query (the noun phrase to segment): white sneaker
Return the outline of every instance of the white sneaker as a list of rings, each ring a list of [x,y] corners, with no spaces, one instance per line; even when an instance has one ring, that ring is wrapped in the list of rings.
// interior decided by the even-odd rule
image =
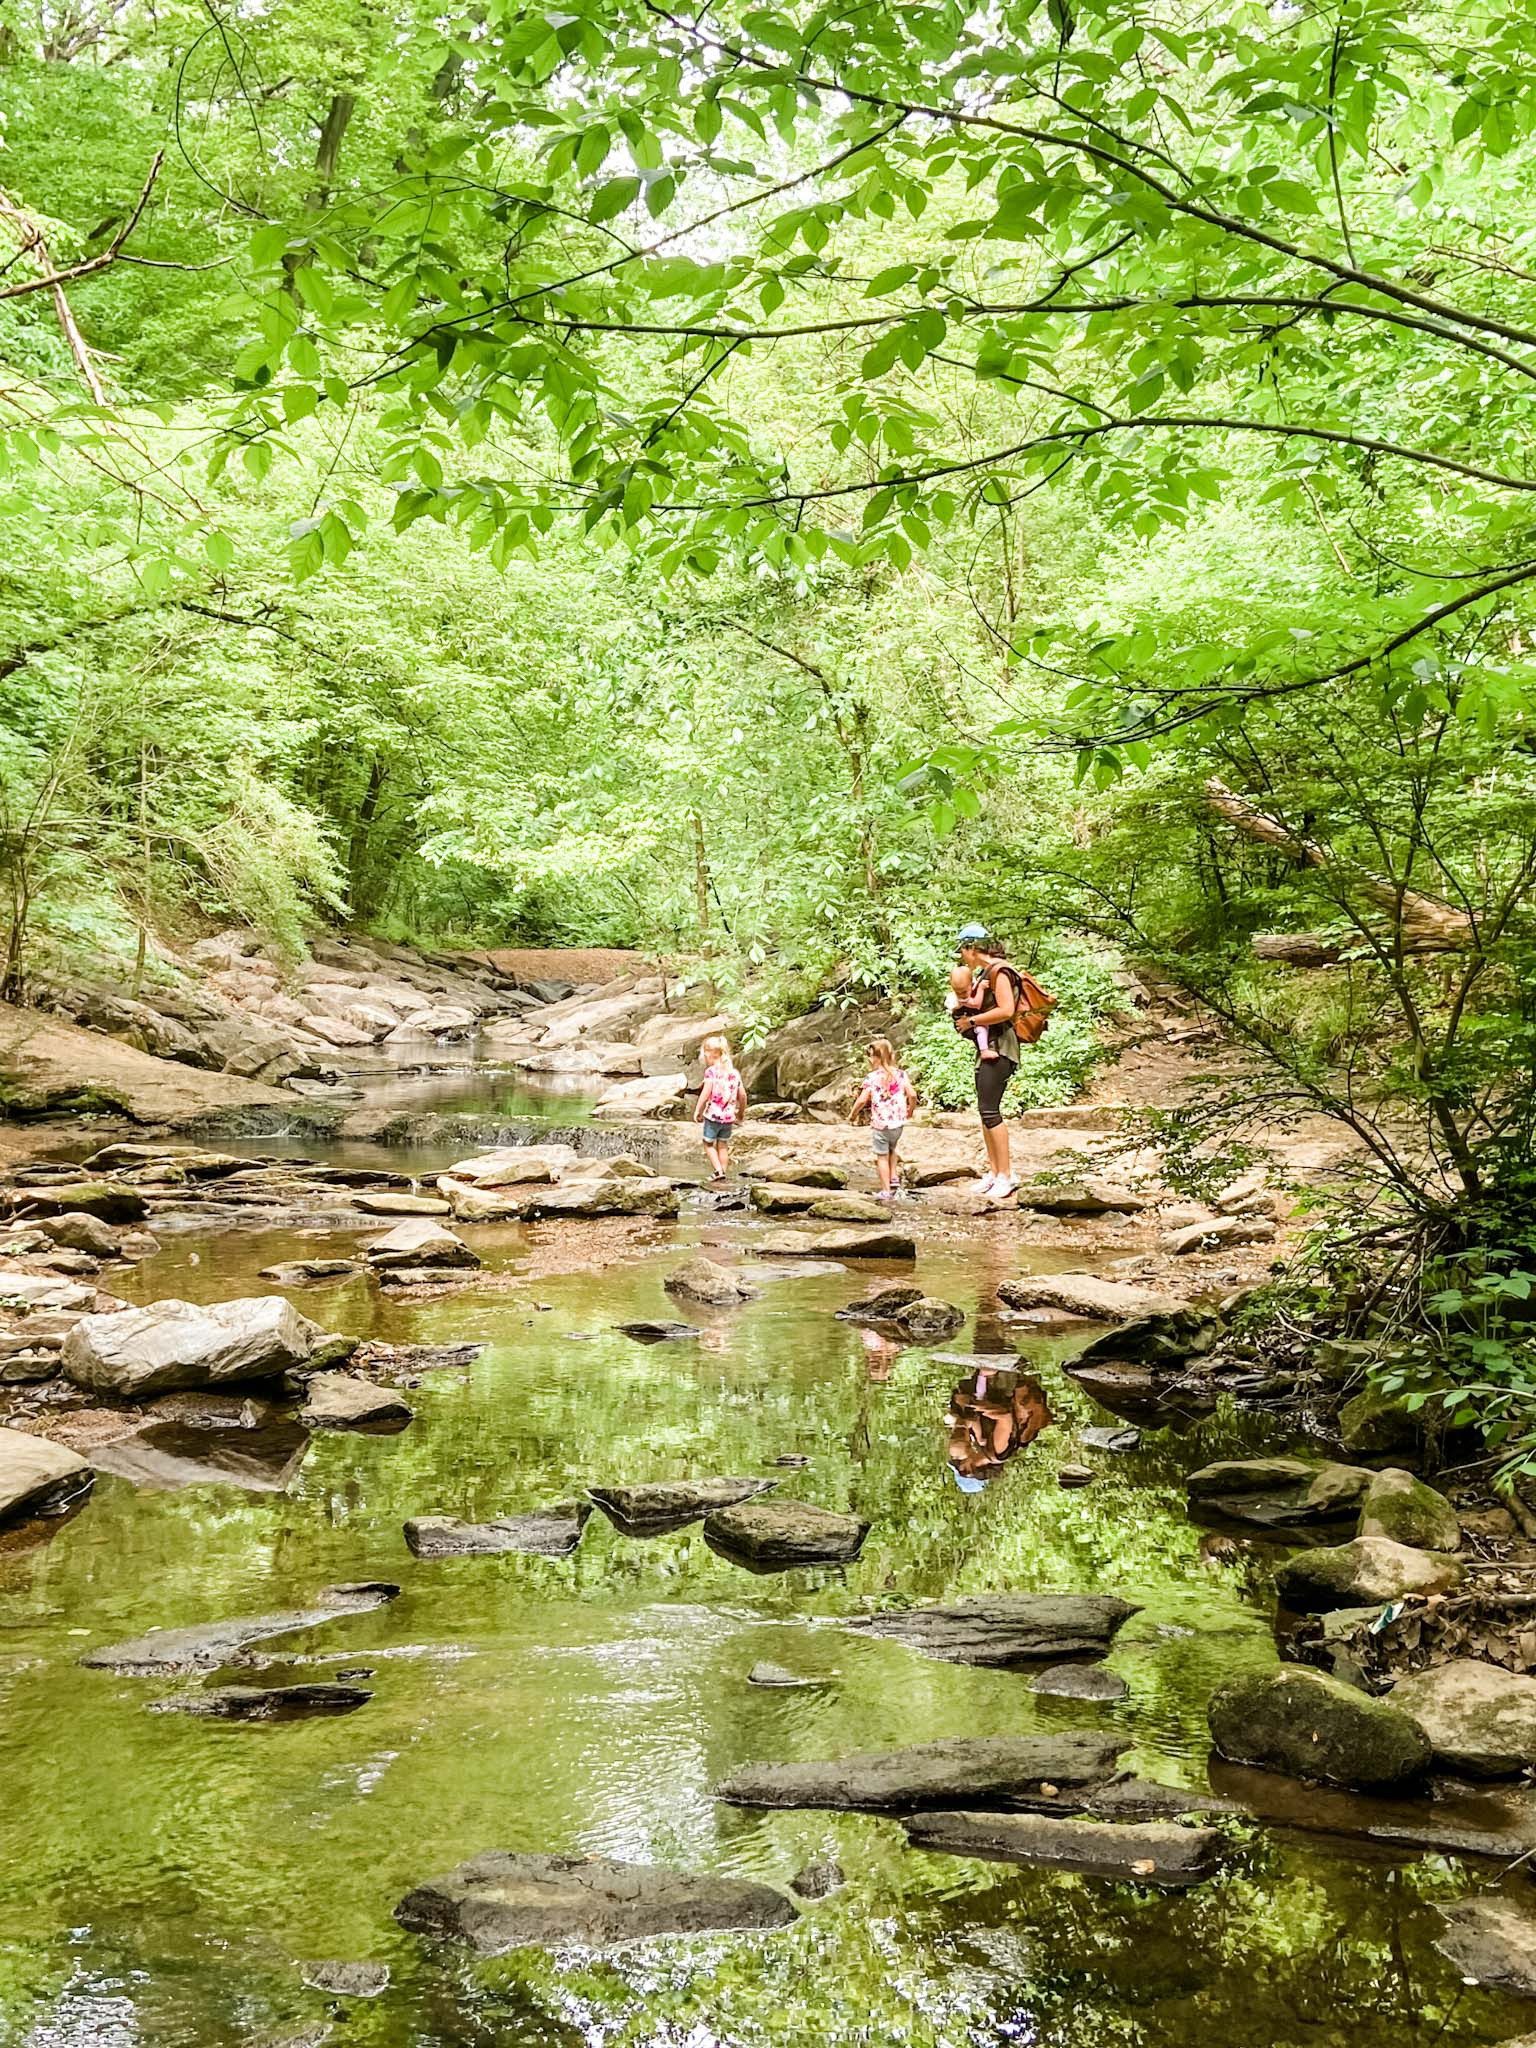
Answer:
[[[986,1191],[991,1201],[1000,1202],[1008,1199],[1017,1194],[1017,1183],[1004,1175],[996,1179],[992,1186]]]
[[[995,1172],[989,1172],[980,1182],[976,1191],[982,1195],[990,1195],[993,1191],[998,1178]]]

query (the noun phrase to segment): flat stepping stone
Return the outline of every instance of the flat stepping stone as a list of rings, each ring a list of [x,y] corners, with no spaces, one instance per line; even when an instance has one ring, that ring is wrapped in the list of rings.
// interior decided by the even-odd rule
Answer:
[[[526,1514],[476,1523],[445,1516],[417,1517],[403,1524],[404,1538],[413,1555],[424,1559],[516,1553],[563,1557],[575,1551],[592,1510],[589,1503],[572,1501]]]
[[[1282,1456],[1242,1460],[1221,1460],[1188,1473],[1184,1484],[1192,1508],[1262,1527],[1321,1526],[1333,1521],[1356,1520],[1376,1473],[1366,1468],[1330,1461]]]
[[[374,1609],[399,1596],[400,1586],[385,1582],[364,1582],[323,1588],[312,1608],[157,1631],[122,1643],[87,1652],[79,1661],[84,1668],[106,1669],[133,1677],[216,1670],[253,1642],[305,1631]]]
[[[751,1502],[711,1513],[704,1522],[705,1540],[736,1562],[763,1573],[808,1565],[843,1564],[856,1560],[871,1525],[854,1515],[837,1513],[802,1502],[776,1499]]]
[[[398,1392],[345,1372],[322,1372],[308,1379],[300,1419],[310,1428],[367,1430],[394,1433],[411,1423],[414,1411]]]
[[[366,1270],[362,1262],[345,1258],[316,1258],[282,1262],[260,1270],[258,1277],[284,1287],[334,1282],[351,1277]]]
[[[950,1662],[1001,1667],[1087,1655],[1106,1650],[1122,1624],[1140,1608],[1114,1595],[1041,1594],[991,1596],[945,1605],[857,1617],[843,1625],[860,1633],[897,1640],[927,1656]]]
[[[703,1875],[598,1856],[555,1856],[492,1850],[411,1891],[395,1910],[395,1919],[407,1930],[436,1938],[462,1941],[482,1955],[496,1955],[519,1947],[576,1944],[596,1949],[663,1935],[721,1931],[765,1931],[789,1926],[797,1918],[794,1904],[775,1889],[751,1881]]]
[[[1102,1666],[1065,1664],[1046,1668],[1030,1680],[1030,1689],[1041,1696],[1097,1702],[1117,1702],[1127,1697],[1129,1689],[1124,1679]]]
[[[914,1261],[916,1256],[915,1239],[909,1231],[889,1226],[864,1228],[854,1227],[773,1233],[759,1240],[754,1250],[764,1256],[842,1260],[850,1258]]]
[[[702,1328],[685,1322],[654,1319],[642,1319],[615,1326],[616,1331],[640,1343],[651,1344],[664,1342],[696,1340],[702,1336]]]
[[[1174,1888],[1191,1886],[1215,1874],[1221,1865],[1222,1838],[1215,1830],[1160,1822],[1126,1824],[1046,1815],[953,1811],[919,1815],[904,1821],[909,1847]]]
[[[276,1721],[336,1715],[355,1711],[372,1700],[372,1692],[344,1683],[318,1682],[269,1687],[232,1686],[171,1696],[152,1703],[151,1711],[239,1721]]]
[[[725,1477],[709,1479],[589,1488],[590,1498],[624,1530],[652,1533],[659,1528],[675,1529],[718,1510],[743,1503],[774,1488],[776,1480],[751,1477]]]
[[[1128,1736],[1074,1732],[1054,1736],[955,1738],[890,1751],[861,1753],[828,1762],[754,1763],[732,1772],[716,1789],[716,1797],[731,1804],[769,1809],[816,1809],[894,1813],[956,1809],[964,1799],[967,1809],[1011,1808],[1028,1799],[1058,1799],[1066,1790],[1101,1785],[1113,1775],[1119,1755],[1130,1745]]]

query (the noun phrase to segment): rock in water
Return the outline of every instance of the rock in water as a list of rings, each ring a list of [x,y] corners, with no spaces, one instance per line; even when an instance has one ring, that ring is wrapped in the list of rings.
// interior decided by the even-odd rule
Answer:
[[[365,1270],[361,1262],[344,1258],[316,1258],[282,1262],[260,1270],[258,1276],[285,1287],[343,1280]]]
[[[905,1335],[917,1341],[933,1341],[952,1335],[964,1325],[965,1315],[959,1308],[939,1298],[922,1296],[894,1311],[891,1320]]]
[[[687,1261],[668,1275],[663,1284],[668,1293],[711,1306],[727,1306],[755,1298],[756,1290],[749,1287],[730,1269],[701,1254]]]
[[[77,1453],[46,1439],[8,1428],[0,1428],[0,1523],[27,1516],[57,1512],[89,1490],[95,1478],[91,1465]]]
[[[777,1571],[807,1565],[851,1563],[858,1556],[870,1525],[858,1518],[789,1499],[756,1501],[710,1513],[703,1524],[706,1540],[737,1562],[759,1571]]]
[[[1176,1367],[1213,1349],[1220,1332],[1220,1317],[1201,1311],[1182,1308],[1132,1317],[1113,1331],[1091,1341],[1073,1362],[1076,1366],[1112,1360]]]
[[[306,1363],[323,1333],[279,1295],[201,1305],[171,1299],[144,1308],[83,1316],[64,1339],[62,1371],[79,1386],[135,1398],[182,1388],[211,1387],[234,1381],[278,1376]]]
[[[398,1393],[344,1372],[323,1372],[310,1377],[305,1386],[305,1402],[300,1419],[310,1428],[401,1430],[413,1419],[413,1410]]]
[[[1459,1659],[1401,1678],[1392,1688],[1389,1701],[1417,1721],[1433,1748],[1435,1763],[1478,1777],[1511,1776],[1536,1766],[1536,1681],[1474,1659]]]
[[[243,1721],[288,1720],[353,1712],[370,1701],[373,1693],[351,1685],[331,1682],[317,1682],[269,1687],[227,1686],[206,1691],[173,1695],[153,1703],[151,1711]]]
[[[1404,1546],[1444,1553],[1458,1551],[1461,1545],[1461,1527],[1457,1516],[1448,1499],[1404,1469],[1388,1468],[1376,1473],[1365,1495],[1357,1534],[1366,1538],[1384,1538]]]
[[[884,1285],[837,1311],[836,1315],[839,1320],[882,1322],[893,1320],[899,1311],[925,1298],[921,1287],[908,1281]]]
[[[85,1668],[108,1669],[133,1677],[215,1670],[252,1642],[304,1631],[373,1609],[397,1597],[400,1587],[383,1581],[336,1585],[320,1590],[317,1607],[153,1632],[140,1638],[88,1652],[79,1661]]]
[[[1430,1743],[1413,1718],[1390,1702],[1374,1699],[1320,1670],[1290,1666],[1231,1679],[1212,1695],[1207,1715],[1217,1752],[1225,1758],[1339,1785],[1389,1786],[1419,1775],[1430,1763]]]
[[[542,1510],[476,1524],[443,1515],[415,1518],[404,1523],[404,1537],[414,1556],[428,1559],[488,1555],[516,1552],[555,1557],[567,1556],[576,1549],[592,1509],[587,1502],[563,1502]]]
[[[1030,1689],[1036,1694],[1048,1697],[1097,1702],[1117,1702],[1127,1697],[1129,1689],[1124,1679],[1100,1665],[1063,1664],[1047,1668],[1030,1680]]]
[[[1216,1873],[1221,1861],[1222,1837],[1214,1830],[1167,1823],[1114,1823],[1049,1815],[972,1812],[923,1813],[904,1822],[910,1847],[1177,1888],[1195,1884]]]
[[[369,1261],[374,1267],[480,1266],[479,1256],[453,1233],[431,1217],[410,1218],[382,1236],[369,1241],[365,1247]]]
[[[926,1655],[950,1662],[999,1667],[1089,1655],[1106,1651],[1123,1622],[1140,1610],[1137,1605],[1112,1595],[1039,1594],[983,1597],[946,1605],[855,1618],[843,1625],[863,1633],[895,1639]]]
[[[826,1897],[842,1887],[846,1880],[841,1866],[834,1859],[822,1859],[806,1864],[790,1882],[790,1889],[799,1897],[810,1900],[818,1900]]]
[[[888,1226],[884,1228],[850,1228],[779,1232],[760,1239],[754,1249],[766,1256],[840,1259],[855,1258],[912,1261],[916,1258],[915,1241],[910,1231]]]
[[[1324,1613],[1340,1608],[1388,1602],[1412,1594],[1445,1593],[1462,1581],[1463,1567],[1453,1556],[1416,1549],[1384,1538],[1362,1537],[1341,1546],[1302,1552],[1287,1561],[1276,1573],[1275,1586],[1285,1604],[1302,1613]]]
[[[1264,1526],[1314,1526],[1356,1515],[1375,1476],[1369,1469],[1335,1463],[1282,1456],[1258,1459],[1218,1461],[1188,1474],[1184,1485],[1192,1504],[1224,1517]]]
[[[381,1963],[327,1960],[300,1964],[302,1982],[331,1996],[372,1998],[380,1995],[389,1985],[391,1974],[389,1966]]]
[[[681,1322],[656,1319],[640,1319],[614,1327],[617,1331],[635,1341],[648,1344],[698,1339],[703,1333],[699,1326]]]
[[[893,1813],[939,1809],[1008,1807],[1039,1797],[1051,1798],[1064,1789],[1100,1786],[1113,1774],[1119,1754],[1130,1745],[1128,1737],[1074,1732],[1055,1736],[955,1738],[890,1751],[855,1754],[835,1761],[747,1765],[735,1771],[716,1788],[716,1796],[729,1803],[770,1809],[807,1808]]]
[[[522,1946],[572,1943],[597,1948],[675,1933],[770,1930],[790,1925],[797,1915],[793,1904],[776,1890],[753,1882],[700,1875],[608,1858],[520,1854],[499,1850],[484,1853],[409,1893],[396,1909],[394,1918],[411,1932],[466,1942],[480,1954],[495,1955]]]
[[[1047,1307],[1091,1319],[1116,1322],[1157,1315],[1170,1315],[1179,1312],[1180,1304],[1174,1299],[1128,1283],[1112,1281],[1086,1272],[1030,1275],[999,1283],[997,1297],[1008,1307],[1018,1309]]]
[[[1141,1442],[1141,1431],[1136,1426],[1121,1427],[1092,1427],[1083,1429],[1080,1433],[1080,1442],[1085,1448],[1113,1453],[1127,1453],[1138,1448]]]
[[[116,1259],[119,1255],[118,1234],[97,1217],[80,1212],[40,1219],[37,1228],[56,1245],[66,1249],[86,1253],[103,1260]]]
[[[779,1482],[766,1478],[726,1477],[708,1479],[588,1488],[591,1498],[621,1527],[647,1530],[656,1523],[678,1528],[718,1510],[738,1505],[771,1490]]]
[[[1536,1997],[1536,1918],[1515,1900],[1497,1897],[1464,1901],[1438,1909],[1445,1929],[1433,1944],[1462,1974],[1479,1985],[1525,1997]]]
[[[444,1198],[417,1195],[397,1190],[360,1191],[352,1197],[353,1205],[366,1214],[430,1217],[441,1217],[452,1214],[451,1203]]]
[[[855,1223],[883,1223],[889,1219],[889,1207],[875,1196],[852,1192],[832,1192],[813,1196],[805,1212],[816,1220]]]
[[[753,1665],[747,1676],[748,1684],[768,1689],[794,1690],[799,1689],[818,1689],[830,1682],[826,1679],[801,1676],[781,1665],[770,1661],[761,1661]]]

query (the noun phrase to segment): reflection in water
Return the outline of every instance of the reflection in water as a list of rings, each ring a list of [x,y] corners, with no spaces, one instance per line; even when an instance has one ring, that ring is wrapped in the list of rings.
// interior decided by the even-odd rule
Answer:
[[[962,1492],[978,1492],[1001,1473],[1006,1461],[1031,1442],[1052,1419],[1041,1383],[1010,1367],[982,1365],[954,1388],[945,1422],[949,1432],[947,1455],[951,1472]]]

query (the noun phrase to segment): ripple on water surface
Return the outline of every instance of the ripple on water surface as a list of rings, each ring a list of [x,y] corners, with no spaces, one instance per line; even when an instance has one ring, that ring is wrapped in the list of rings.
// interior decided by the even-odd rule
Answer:
[[[1079,1430],[1113,1421],[1059,1372],[1062,1344],[1030,1343],[1026,1365],[1053,1418],[1032,1439],[992,1457],[1031,1400],[967,1354],[1012,1351],[1011,1332],[983,1318],[935,1354],[895,1348],[831,1317],[871,1276],[831,1270],[774,1280],[747,1308],[697,1316],[700,1342],[641,1346],[613,1333],[617,1322],[678,1313],[660,1282],[678,1255],[672,1245],[605,1269],[422,1304],[382,1303],[366,1281],[292,1295],[320,1323],[396,1341],[483,1340],[475,1364],[422,1377],[414,1426],[393,1439],[316,1435],[274,1492],[228,1475],[187,1487],[104,1476],[90,1505],[47,1542],[0,1557],[0,2043],[43,2048],[232,2048],[299,2032],[328,2011],[293,1965],[321,1955],[389,1961],[394,1979],[381,1999],[347,2007],[346,2040],[389,2047],[771,2044],[1204,2048],[1209,2040],[1380,2048],[1497,2041],[1520,2030],[1519,2014],[1464,1988],[1430,1949],[1431,1901],[1465,1887],[1450,1864],[1362,1865],[1318,1842],[1238,1831],[1222,1877],[1180,1896],[909,1851],[894,1822],[821,1813],[756,1813],[715,1804],[711,1786],[748,1760],[817,1758],[947,1736],[1121,1727],[1148,1773],[1190,1783],[1204,1767],[1204,1700],[1219,1677],[1270,1654],[1263,1554],[1212,1548],[1182,1514],[1182,1473],[1208,1458],[1275,1448],[1273,1422],[1228,1412],[1145,1434],[1129,1454],[1081,1449]],[[390,1910],[411,1886],[491,1846],[667,1860],[785,1883],[807,1860],[835,1856],[849,1882],[782,1935],[673,1941],[604,1957],[529,1952],[481,1963],[401,1935]],[[433,1511],[480,1521],[574,1497],[590,1484],[777,1470],[782,1492],[870,1520],[863,1555],[845,1570],[753,1577],[710,1550],[698,1528],[632,1538],[595,1513],[574,1556],[412,1560],[400,1524]],[[369,1705],[340,1718],[244,1727],[145,1711],[166,1684],[78,1668],[83,1649],[155,1628],[292,1607],[334,1581],[398,1580],[397,1600],[254,1650],[264,1683],[368,1670]],[[1021,1674],[947,1665],[837,1625],[871,1606],[1023,1589],[1114,1590],[1142,1603],[1110,1657],[1130,1695],[1112,1706],[1036,1698]],[[261,1265],[345,1245],[319,1235],[178,1239],[132,1276],[138,1293],[212,1299],[258,1290]],[[924,1285],[973,1311],[1000,1277],[997,1247],[949,1245],[923,1258]],[[489,1265],[515,1272],[528,1240],[508,1227],[476,1237]],[[759,1660],[826,1683],[780,1692],[745,1683]],[[966,1490],[955,1474],[980,1443],[993,1479]],[[1092,1486],[1061,1489],[1056,1469],[1073,1458],[1096,1466]]]

